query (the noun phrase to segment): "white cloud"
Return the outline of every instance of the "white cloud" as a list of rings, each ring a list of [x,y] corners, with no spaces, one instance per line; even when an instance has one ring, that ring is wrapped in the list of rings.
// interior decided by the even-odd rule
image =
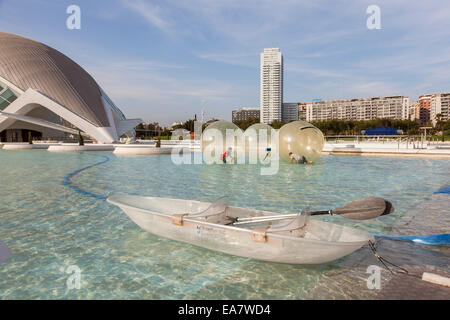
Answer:
[[[196,56],[202,59],[223,63],[233,65],[249,67],[257,67],[259,63],[259,58],[258,60],[259,55],[256,51],[251,53],[197,53]]]
[[[285,72],[292,72],[311,75],[311,76],[315,77],[326,78],[344,78],[350,76],[348,73],[346,73],[339,71],[334,71],[329,69],[331,68],[318,68],[306,66],[302,64],[297,64],[293,63],[285,66]]]
[[[172,26],[168,19],[168,15],[163,15],[163,11],[161,6],[152,4],[152,3],[141,0],[122,0],[123,5],[130,9],[145,19],[149,23],[155,27],[156,27],[164,32],[168,32],[171,30]]]

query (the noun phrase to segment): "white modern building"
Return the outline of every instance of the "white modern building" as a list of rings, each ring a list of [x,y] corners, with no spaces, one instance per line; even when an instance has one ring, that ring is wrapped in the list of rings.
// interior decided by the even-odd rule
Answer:
[[[276,120],[281,121],[282,117],[283,89],[283,58],[279,48],[265,48],[260,57],[260,122],[263,123],[269,124]]]
[[[439,114],[441,115],[441,119],[442,121],[446,121],[450,119],[450,93],[441,93],[439,94],[435,94],[431,95],[430,106],[430,120],[432,121],[433,125],[436,125],[437,119],[437,115]]]
[[[323,100],[310,102],[306,103],[306,121],[311,121],[335,119],[360,120],[369,120],[377,118],[404,119],[405,121],[409,116],[409,98],[404,96],[389,96],[387,97],[377,97],[361,98],[337,100]]]
[[[143,121],[139,119],[127,119],[90,75],[71,59],[54,49],[36,41],[9,33],[0,32],[0,138],[4,141],[19,142],[27,140],[26,132],[32,131],[34,137],[64,137],[66,133],[77,134],[78,130],[98,143],[110,143],[117,142],[122,135],[130,136],[134,135],[134,128]]]

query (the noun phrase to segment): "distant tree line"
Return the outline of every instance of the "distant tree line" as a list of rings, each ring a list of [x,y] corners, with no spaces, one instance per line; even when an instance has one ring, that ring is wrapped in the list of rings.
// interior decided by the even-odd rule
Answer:
[[[184,129],[190,131],[188,132],[193,132],[194,130],[194,121],[197,121],[194,119],[190,119],[181,124],[176,125],[172,127],[173,130],[178,129]]]
[[[320,121],[314,121],[310,123],[319,128],[325,135],[360,135],[362,130],[366,130],[371,128],[384,127],[393,128],[402,130],[404,134],[412,135],[416,135],[420,134],[419,129],[421,127],[417,122],[409,120],[400,120],[384,118],[378,118],[370,120],[341,120],[335,119]],[[427,132],[433,135],[443,132],[446,136],[450,135],[450,120],[446,121],[440,121],[438,119],[435,127],[430,121],[422,126],[431,127],[433,128]]]
[[[136,132],[136,136],[137,138],[146,139],[151,139],[158,136],[164,137],[168,138],[171,134],[171,130],[169,128],[165,127],[161,127],[158,122],[154,122],[152,123],[144,124],[140,124],[135,128]]]
[[[250,117],[245,120],[235,120],[233,123],[237,125],[240,129],[245,130],[252,125],[258,123],[260,123],[260,118],[254,117]],[[272,122],[271,125],[274,129],[279,129],[288,122],[275,120],[275,121]]]
[[[436,123],[435,130],[438,131],[442,131],[446,136],[450,135],[450,120],[444,121],[442,119],[442,113],[441,115],[440,113],[436,115]]]
[[[233,121],[234,124],[240,128],[240,129],[245,130],[252,125],[256,123],[260,123],[260,119],[256,117],[250,117],[245,120],[237,120]]]
[[[384,119],[379,118],[371,120],[360,120],[362,121],[354,120],[342,120],[336,119],[316,121],[312,121],[311,123],[322,131],[326,135],[361,135],[362,130],[379,127],[386,127],[399,129],[408,134],[419,134],[419,124],[413,121],[407,120]],[[245,130],[252,125],[260,122],[259,118],[249,117],[248,119],[235,121],[234,122],[237,126],[243,130]],[[279,129],[288,122],[284,121],[272,121],[271,126],[275,129]]]
[[[385,118],[378,118],[370,120],[345,120],[335,119],[316,121],[310,122],[322,131],[326,135],[361,135],[361,131],[372,128],[383,127],[393,128],[401,130],[406,134],[411,135],[415,135],[419,134],[420,125],[416,122],[409,120],[400,120]],[[141,124],[136,127],[138,137],[151,136],[149,137],[162,136],[170,136],[171,130],[180,129],[185,129],[190,132],[194,132],[194,123],[195,119],[189,119],[183,123],[170,128],[162,127],[156,122],[145,125]],[[429,132],[434,135],[441,131],[446,137],[450,136],[450,120],[446,121],[441,120],[442,116],[437,114],[435,127],[430,121],[422,126],[434,127]],[[241,129],[245,130],[252,125],[260,122],[259,118],[254,117],[250,117],[245,120],[238,120],[233,122]],[[282,121],[272,121],[271,126],[275,129],[279,129],[288,122]],[[203,131],[207,124],[203,124]]]
[[[322,131],[326,135],[361,135],[361,131],[372,128],[383,127],[392,128],[402,130],[406,134],[412,135],[419,134],[419,129],[420,125],[416,122],[409,120],[400,120],[384,118],[377,118],[370,120],[343,120],[335,119],[316,121],[312,121],[311,123]]]

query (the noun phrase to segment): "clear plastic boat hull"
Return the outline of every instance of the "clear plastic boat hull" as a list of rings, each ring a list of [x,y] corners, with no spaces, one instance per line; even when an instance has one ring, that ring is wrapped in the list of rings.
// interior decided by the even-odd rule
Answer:
[[[194,214],[207,209],[212,204],[191,200],[175,199],[155,197],[144,197],[123,195],[115,195],[108,198],[108,202],[119,207],[142,229],[159,236],[188,243],[209,249],[229,254],[256,259],[275,262],[297,264],[319,264],[335,260],[347,255],[367,244],[369,240],[373,240],[373,236],[365,231],[321,221],[309,219],[300,234],[294,235],[289,232],[262,232],[260,227],[257,231],[248,227],[235,226],[198,220],[185,214]],[[238,217],[246,217],[270,215],[275,213],[245,208],[227,206],[226,211],[227,215]],[[262,238],[254,237],[262,234]],[[174,222],[175,215],[179,218]]]

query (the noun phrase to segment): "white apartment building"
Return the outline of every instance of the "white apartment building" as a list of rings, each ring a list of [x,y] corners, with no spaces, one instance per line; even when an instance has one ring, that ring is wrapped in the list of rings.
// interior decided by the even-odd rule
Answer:
[[[298,103],[283,103],[282,106],[282,113],[281,120],[286,122],[298,120],[299,118],[299,110]]]
[[[337,100],[315,101],[306,103],[306,121],[326,120],[331,119],[362,120],[370,120],[376,118],[408,119],[409,115],[409,98],[404,96],[391,96],[387,97],[377,97],[361,98]]]
[[[420,119],[420,102],[418,101],[411,101],[409,105],[409,119],[412,121],[419,121]]]
[[[437,120],[436,115],[441,114],[441,119],[442,121],[446,121],[450,119],[450,93],[442,93],[438,94],[434,94],[431,96],[430,107],[430,118],[434,126],[435,125],[436,125]]]
[[[279,48],[265,48],[260,57],[260,122],[268,124],[276,120],[282,120],[283,87],[283,58]]]

